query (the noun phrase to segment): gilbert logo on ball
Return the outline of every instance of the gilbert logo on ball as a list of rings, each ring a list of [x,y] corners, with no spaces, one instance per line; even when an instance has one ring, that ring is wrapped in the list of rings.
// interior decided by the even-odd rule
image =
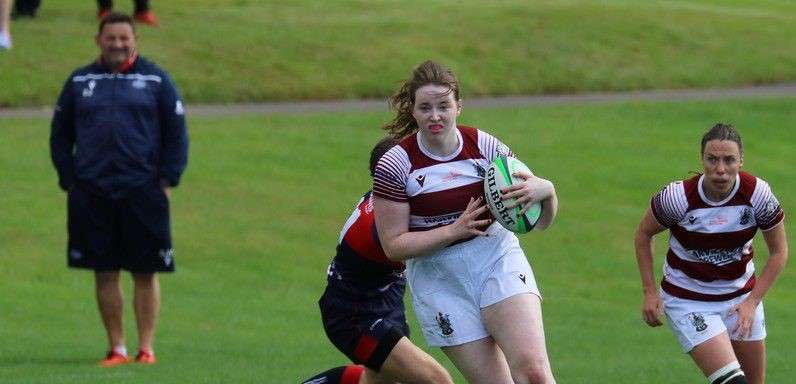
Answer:
[[[542,211],[542,206],[540,202],[535,203],[521,216],[522,205],[510,209],[506,207],[517,198],[503,199],[501,191],[504,187],[523,182],[523,178],[511,176],[514,172],[523,171],[533,174],[526,165],[516,158],[500,155],[492,161],[486,171],[484,182],[485,199],[488,207],[496,220],[505,228],[516,233],[526,233],[532,230],[540,218]]]

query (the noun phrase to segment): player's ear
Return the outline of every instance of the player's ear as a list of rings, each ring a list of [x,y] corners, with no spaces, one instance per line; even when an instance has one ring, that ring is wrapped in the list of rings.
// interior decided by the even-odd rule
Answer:
[[[457,110],[456,114],[458,117],[461,112],[462,108],[462,100],[460,99],[456,102]]]

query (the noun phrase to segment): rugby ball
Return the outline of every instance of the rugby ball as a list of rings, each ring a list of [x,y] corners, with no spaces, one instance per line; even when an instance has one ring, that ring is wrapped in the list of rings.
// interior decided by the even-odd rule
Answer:
[[[484,192],[487,205],[496,221],[509,230],[516,233],[527,233],[533,229],[541,216],[543,205],[539,202],[534,203],[524,214],[520,215],[522,206],[518,206],[511,209],[505,207],[517,198],[511,198],[504,201],[501,191],[504,187],[523,182],[523,178],[511,176],[514,172],[523,171],[533,174],[526,165],[516,158],[501,155],[492,161],[486,171],[484,181]]]

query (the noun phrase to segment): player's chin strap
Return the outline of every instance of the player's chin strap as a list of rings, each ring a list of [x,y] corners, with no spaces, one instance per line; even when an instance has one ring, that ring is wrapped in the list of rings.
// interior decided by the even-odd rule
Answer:
[[[748,384],[743,371],[740,369],[740,364],[736,361],[734,361],[721,368],[709,376],[708,379],[711,384]]]

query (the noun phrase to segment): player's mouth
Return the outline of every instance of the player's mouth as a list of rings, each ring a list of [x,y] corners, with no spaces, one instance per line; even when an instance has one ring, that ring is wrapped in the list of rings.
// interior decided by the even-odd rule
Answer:
[[[719,188],[726,188],[729,183],[729,180],[721,179],[714,179],[713,182],[714,185]]]
[[[433,133],[438,133],[442,131],[444,127],[440,124],[432,124],[428,126],[428,127],[432,134]]]

